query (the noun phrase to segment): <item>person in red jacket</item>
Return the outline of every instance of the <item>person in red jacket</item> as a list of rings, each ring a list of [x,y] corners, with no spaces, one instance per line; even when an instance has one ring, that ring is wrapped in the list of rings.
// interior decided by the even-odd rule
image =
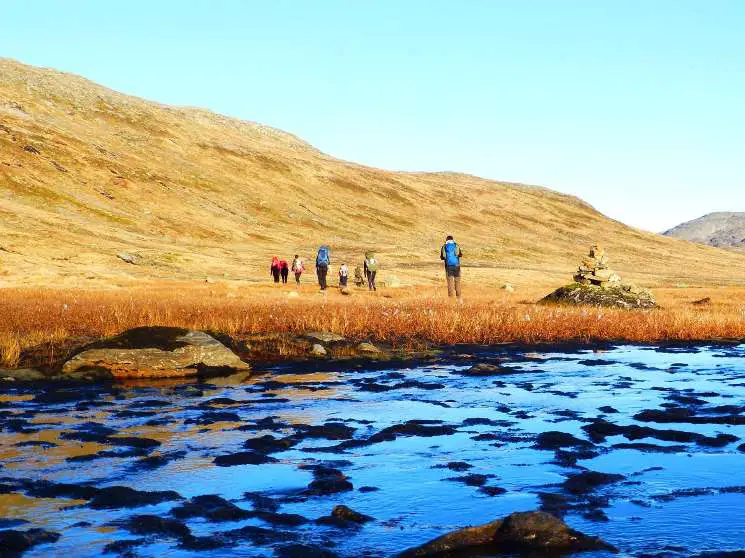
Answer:
[[[280,261],[277,256],[273,256],[270,268],[270,275],[273,277],[274,283],[279,283],[280,279]]]

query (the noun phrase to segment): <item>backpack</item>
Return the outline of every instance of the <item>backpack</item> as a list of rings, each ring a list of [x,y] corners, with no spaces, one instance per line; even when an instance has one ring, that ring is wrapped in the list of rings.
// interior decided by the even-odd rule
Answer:
[[[327,246],[323,246],[319,248],[316,260],[316,265],[324,265],[328,266],[330,262],[330,251]]]
[[[460,264],[460,259],[458,255],[459,249],[458,245],[454,242],[448,242],[444,245],[445,259],[445,265],[449,267],[458,267]]]
[[[377,271],[377,263],[375,258],[373,257],[369,257],[366,261],[366,263],[368,271],[373,272]]]

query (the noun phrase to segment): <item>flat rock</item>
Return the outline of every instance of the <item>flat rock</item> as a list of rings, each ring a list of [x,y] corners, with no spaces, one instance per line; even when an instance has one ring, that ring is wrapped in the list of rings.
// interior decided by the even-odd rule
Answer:
[[[35,369],[26,368],[22,369],[8,369],[0,368],[0,381],[15,382],[13,381],[27,382],[43,380],[48,377],[40,371]]]
[[[90,345],[65,363],[62,371],[64,376],[70,377],[83,375],[92,371],[103,372],[113,378],[152,378],[226,374],[249,371],[250,367],[224,345],[206,333],[178,328],[162,327],[142,327],[127,331],[115,337]]]
[[[333,343],[344,342],[346,339],[342,336],[334,333],[328,332],[309,332],[302,335],[303,338],[323,344],[328,344]]]
[[[523,554],[540,555],[565,554],[583,551],[603,550],[617,552],[614,547],[598,538],[585,535],[568,527],[565,523],[552,515],[544,512],[523,512],[511,514],[502,520],[497,520],[483,525],[461,529],[439,537],[421,546],[404,551],[398,557],[403,558],[426,556],[485,555],[483,556]]]

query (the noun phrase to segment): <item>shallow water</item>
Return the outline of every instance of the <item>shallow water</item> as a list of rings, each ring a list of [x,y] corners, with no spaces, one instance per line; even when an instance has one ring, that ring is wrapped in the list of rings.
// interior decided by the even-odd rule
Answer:
[[[617,545],[623,555],[656,554],[678,556],[745,548],[745,445],[738,449],[745,439],[745,346],[674,349],[623,346],[600,352],[504,352],[482,350],[441,363],[398,370],[343,370],[289,374],[285,366],[250,379],[226,378],[185,390],[183,383],[135,384],[97,388],[87,387],[46,392],[5,386],[0,394],[0,528],[40,527],[63,534],[58,542],[33,548],[25,556],[99,556],[107,544],[121,540],[138,540],[128,556],[271,556],[290,543],[301,543],[344,556],[389,556],[458,527],[486,522],[516,511],[543,509],[563,516],[569,526]],[[181,519],[196,537],[225,533],[250,524],[280,533],[273,540],[221,540],[227,547],[189,551],[177,536],[129,533],[119,521],[141,513],[166,517],[183,502],[175,499],[131,508],[94,509],[88,499],[33,496],[32,482],[44,479],[58,483],[85,483],[96,487],[125,486],[141,491],[174,491],[186,499],[215,493],[246,510],[255,510],[246,492],[271,497],[280,514],[298,514],[309,521],[299,525],[276,525],[281,517],[267,515],[220,523],[201,517]],[[268,434],[295,444],[283,451],[259,450],[277,461],[260,465],[215,466],[214,457],[243,451],[246,440]],[[314,464],[324,464],[346,476],[353,489],[325,495],[307,494]],[[313,521],[328,514],[339,503],[376,519],[359,527],[319,525]],[[614,425],[649,427],[656,437],[616,434],[592,441],[586,428],[600,417]],[[623,475],[604,484],[574,489],[563,481],[586,470]],[[583,444],[555,449],[536,448],[537,435],[551,431],[571,433]],[[642,410],[684,410],[695,419],[682,423],[643,422]],[[92,456],[98,452],[131,451],[131,446],[110,443],[121,435],[156,440],[133,456]],[[356,446],[347,439],[364,440],[390,426],[412,420],[428,421],[380,442],[377,438]],[[462,373],[478,362],[497,363],[513,372],[506,375],[471,377]],[[307,436],[306,425],[351,426],[333,439]],[[473,474],[489,476],[471,480],[507,491],[493,496],[454,478]],[[96,441],[79,433],[98,432],[101,425],[113,429]],[[706,435],[695,441],[680,441],[680,432]],[[445,467],[450,462],[465,462],[460,471]],[[143,461],[164,454],[162,462]],[[255,424],[271,415],[275,421]],[[616,444],[647,444],[617,448]],[[214,416],[215,411],[238,415]]]

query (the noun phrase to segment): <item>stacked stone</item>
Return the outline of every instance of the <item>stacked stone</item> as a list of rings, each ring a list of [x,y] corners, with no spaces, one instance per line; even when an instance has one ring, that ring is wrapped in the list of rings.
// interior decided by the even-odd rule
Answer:
[[[574,277],[575,282],[586,285],[592,285],[606,287],[620,286],[621,280],[620,276],[608,268],[607,258],[604,249],[595,243],[590,249],[589,255],[583,258],[578,269]]]

